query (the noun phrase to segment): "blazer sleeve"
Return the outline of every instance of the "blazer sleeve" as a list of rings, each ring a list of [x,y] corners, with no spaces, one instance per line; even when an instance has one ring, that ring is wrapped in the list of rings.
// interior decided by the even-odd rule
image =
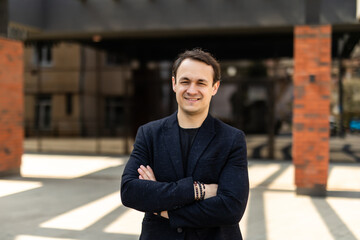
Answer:
[[[121,187],[121,198],[123,205],[144,212],[156,212],[166,210],[171,210],[190,203],[194,201],[194,194],[193,181],[192,177],[184,178],[174,182],[159,182],[139,179],[139,174],[136,170],[142,165],[146,166],[151,164],[151,151],[144,132],[144,128],[140,127],[138,131],[134,145],[134,148],[126,165],[122,176]]]
[[[195,228],[210,227],[214,227],[224,225],[230,225],[237,224],[241,219],[244,213],[248,199],[249,189],[247,162],[246,146],[244,134],[241,131],[234,140],[232,149],[229,155],[228,161],[221,173],[218,184],[217,196],[197,202],[191,204],[168,212],[171,226],[175,228],[178,227],[191,227]]]

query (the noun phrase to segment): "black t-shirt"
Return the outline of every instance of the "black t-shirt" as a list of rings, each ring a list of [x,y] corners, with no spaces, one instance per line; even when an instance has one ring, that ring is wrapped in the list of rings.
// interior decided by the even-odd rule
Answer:
[[[181,148],[183,165],[184,173],[186,175],[187,166],[188,160],[188,156],[193,142],[199,129],[200,128],[188,128],[186,129],[179,127],[180,139]]]

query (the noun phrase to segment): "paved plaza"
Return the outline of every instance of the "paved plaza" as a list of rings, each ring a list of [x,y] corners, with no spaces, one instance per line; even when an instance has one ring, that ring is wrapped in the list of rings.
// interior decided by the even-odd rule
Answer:
[[[21,177],[0,178],[0,240],[7,240],[133,240],[138,239],[141,225],[142,213],[126,208],[121,204],[119,193],[120,177],[128,157],[86,156],[31,154],[24,154]],[[332,163],[329,170],[328,193],[327,198],[319,198],[296,195],[293,180],[294,169],[290,161],[265,161],[249,160],[249,169],[251,189],[246,212],[240,224],[245,240],[287,240],[291,239],[350,240],[360,239],[360,163]]]

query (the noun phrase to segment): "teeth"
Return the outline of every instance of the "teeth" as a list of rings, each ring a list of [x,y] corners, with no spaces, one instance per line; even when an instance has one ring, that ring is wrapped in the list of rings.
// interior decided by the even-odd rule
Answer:
[[[201,99],[199,98],[194,98],[184,97],[186,100],[191,101],[197,101]]]

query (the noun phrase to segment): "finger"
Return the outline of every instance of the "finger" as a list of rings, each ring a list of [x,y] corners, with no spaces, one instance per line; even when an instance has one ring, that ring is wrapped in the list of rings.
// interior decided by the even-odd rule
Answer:
[[[151,173],[146,167],[142,166],[141,165],[141,170],[146,174],[147,178],[151,180],[152,178],[153,180],[153,177]]]
[[[155,175],[151,167],[149,165],[145,168],[147,168],[151,175],[151,180],[156,181]]]
[[[141,170],[145,173],[143,174],[146,174],[146,179],[152,180],[153,178],[154,180],[154,175],[153,177],[150,171],[149,173],[149,170],[145,167],[142,165],[140,166]]]
[[[146,169],[142,164],[139,169],[140,176],[141,174],[143,178],[143,179],[147,180],[151,180],[155,181],[154,176],[152,176],[152,174],[148,171],[150,170]]]
[[[151,172],[153,175],[153,171],[152,168],[148,165],[146,167],[150,173]]]
[[[139,174],[139,179],[144,180],[142,176],[140,175]]]
[[[142,176],[144,180],[149,180],[149,179],[146,173],[140,168],[138,169],[138,173]]]

